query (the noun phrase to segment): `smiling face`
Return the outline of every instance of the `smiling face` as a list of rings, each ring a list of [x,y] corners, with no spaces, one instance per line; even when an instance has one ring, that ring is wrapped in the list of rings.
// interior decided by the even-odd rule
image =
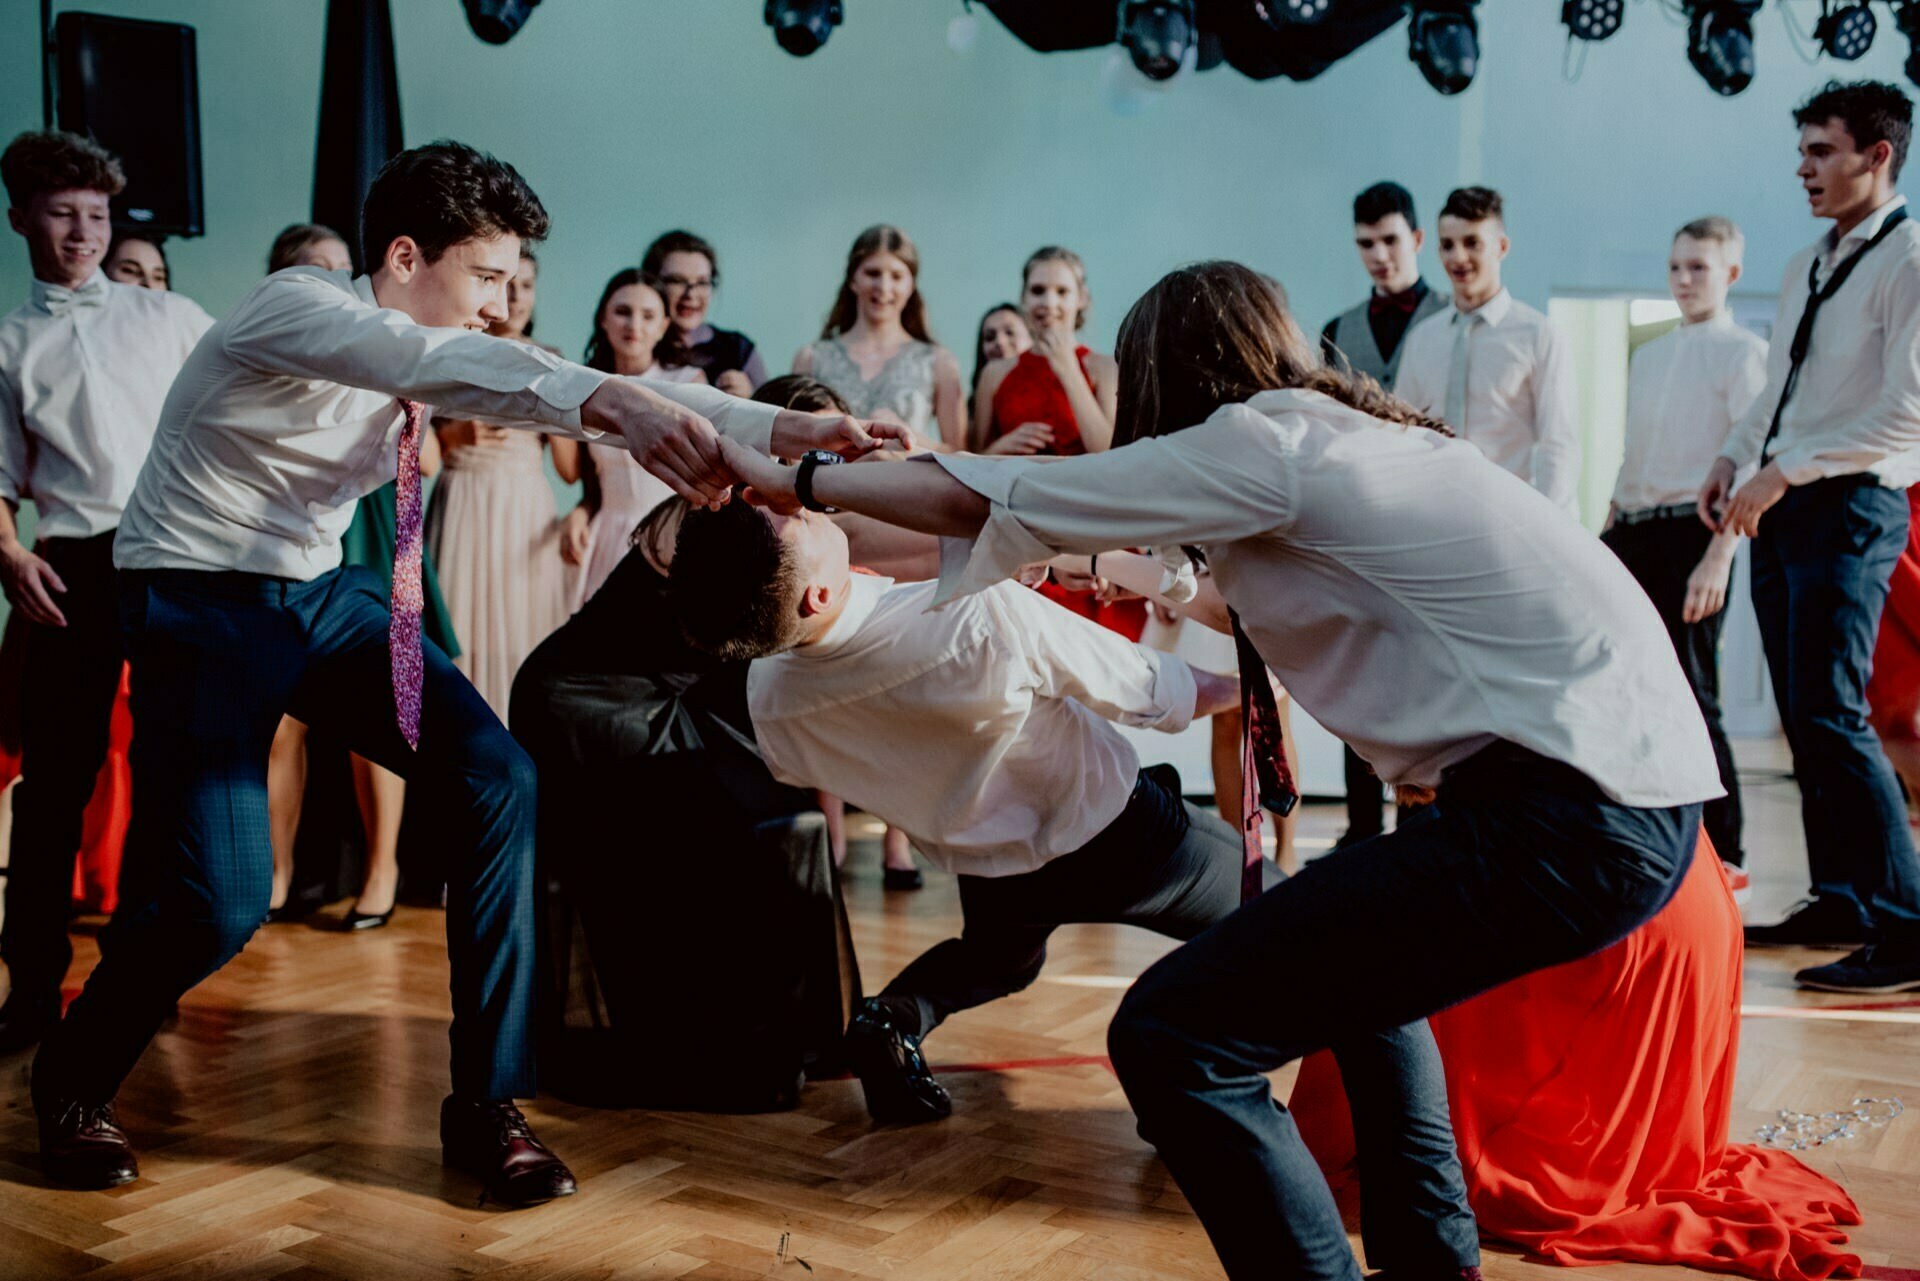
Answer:
[[[1014,311],[1002,309],[991,313],[983,319],[980,336],[980,345],[983,358],[988,361],[1012,359],[1033,348],[1032,333],[1023,315]]]
[[[1028,269],[1022,295],[1022,306],[1028,323],[1035,331],[1052,330],[1070,335],[1076,330],[1078,321],[1088,305],[1088,294],[1070,263],[1051,258],[1035,263]]]
[[[599,318],[599,323],[615,361],[616,373],[642,373],[653,366],[655,346],[666,333],[668,324],[666,305],[659,292],[643,282],[621,286],[609,295]]]
[[[1419,277],[1417,255],[1424,242],[1424,233],[1412,228],[1403,214],[1393,212],[1377,222],[1355,224],[1355,244],[1362,264],[1376,289],[1389,293],[1398,293],[1412,287]]]
[[[411,237],[398,237],[389,245],[384,264],[373,281],[379,305],[397,308],[421,325],[485,330],[507,318],[506,287],[519,267],[520,238],[510,233],[491,238],[473,238],[455,243],[436,261],[428,263]]]
[[[704,324],[715,286],[714,271],[711,260],[702,252],[676,251],[663,256],[659,276],[661,289],[674,326],[683,332],[690,333]]]
[[[1710,318],[1724,309],[1730,287],[1740,276],[1741,268],[1724,240],[1700,239],[1685,234],[1676,237],[1670,254],[1669,267],[1669,290],[1688,322],[1696,322]]]
[[[1801,125],[1799,148],[1801,159],[1797,172],[1808,198],[1810,210],[1815,217],[1842,220],[1863,218],[1882,202],[1880,184],[1889,164],[1892,146],[1884,141],[1861,150],[1842,119],[1832,118],[1822,123]]]
[[[1470,310],[1493,298],[1501,289],[1501,264],[1511,247],[1502,220],[1493,217],[1472,221],[1443,213],[1438,224],[1440,258],[1452,285],[1456,303],[1464,310]]]
[[[892,253],[880,252],[869,255],[858,263],[848,283],[855,296],[862,319],[871,324],[897,322],[915,288],[914,274],[905,261]]]
[[[114,248],[103,267],[109,279],[122,284],[165,292],[169,289],[169,275],[166,261],[157,247],[147,241],[129,238]]]
[[[9,221],[14,230],[27,240],[32,268],[36,278],[53,285],[73,288],[85,282],[102,263],[111,239],[108,194],[97,190],[72,189],[35,193],[27,199],[25,208],[9,208]]]

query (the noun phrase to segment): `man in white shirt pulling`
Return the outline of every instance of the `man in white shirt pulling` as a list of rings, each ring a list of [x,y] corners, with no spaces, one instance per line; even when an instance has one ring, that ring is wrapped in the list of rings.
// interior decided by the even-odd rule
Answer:
[[[60,1016],[61,988],[71,957],[67,929],[75,853],[81,846],[84,813],[108,749],[110,724],[125,658],[112,557],[114,534],[154,435],[171,380],[212,320],[185,296],[109,282],[101,268],[111,237],[110,200],[125,186],[120,162],[90,140],[63,132],[20,134],[0,156],[12,227],[26,242],[33,278],[29,300],[0,320],[0,584],[20,618],[27,655],[21,698],[22,777],[17,793],[1,951],[11,976],[11,991],[0,1013],[0,1054],[33,1045]],[[18,538],[14,514],[26,498],[35,502],[39,520],[31,551]]]
[[[1800,175],[1812,212],[1835,225],[1787,265],[1764,389],[1714,460],[1699,496],[1700,514],[1715,530],[1752,537],[1752,595],[1799,786],[1813,897],[1778,925],[1747,928],[1748,944],[1855,948],[1845,959],[1796,973],[1802,987],[1875,994],[1920,989],[1920,872],[1901,787],[1869,722],[1865,690],[1890,577],[1909,536],[1906,488],[1920,480],[1920,228],[1894,189],[1911,138],[1912,104],[1895,85],[1831,82],[1794,113],[1800,129]],[[1757,464],[1760,470],[1735,492],[1737,473]]]
[[[691,641],[723,658],[752,658],[747,695],[759,747],[776,778],[838,794],[908,832],[929,861],[958,874],[964,934],[934,946],[858,1009],[848,1031],[849,1053],[876,1121],[921,1122],[949,1115],[952,1102],[919,1053],[922,1039],[950,1014],[1023,989],[1039,975],[1052,929],[1069,922],[1126,922],[1186,940],[1239,907],[1243,842],[1224,821],[1185,802],[1142,772],[1134,749],[1108,720],[1178,733],[1193,719],[1238,706],[1238,683],[1127,641],[1011,582],[929,613],[936,583],[903,584],[850,570],[846,536],[815,511],[783,517],[738,502],[716,512],[691,512],[682,526],[671,574],[676,612]]]
[[[1682,325],[1637,349],[1630,368],[1624,455],[1603,540],[1646,590],[1667,629],[1705,719],[1726,796],[1704,804],[1704,823],[1719,856],[1738,870],[1743,864],[1741,807],[1736,773],[1719,706],[1718,650],[1725,617],[1724,607],[1738,536],[1730,531],[1716,533],[1701,523],[1695,510],[1699,479],[1757,397],[1765,380],[1766,341],[1735,323],[1726,307],[1728,291],[1741,274],[1743,238],[1732,220],[1715,216],[1690,221],[1675,234],[1669,256],[1669,286],[1684,315]]]
[[[862,452],[874,440],[852,419],[795,414],[692,385],[653,390],[478,331],[502,316],[522,243],[545,235],[548,215],[512,167],[457,143],[436,143],[399,154],[374,179],[362,211],[369,277],[298,267],[269,276],[204,337],[176,379],[113,549],[133,671],[136,811],[123,901],[101,963],[41,1049],[32,1079],[44,1170],[58,1182],[103,1188],[138,1177],[134,1153],[113,1119],[112,1097],[177,997],[240,950],[268,910],[272,860],[264,784],[269,747],[283,713],[335,731],[352,750],[406,778],[449,848],[447,922],[452,984],[452,1091],[442,1106],[440,1132],[446,1162],[482,1179],[494,1202],[518,1207],[574,1192],[572,1173],[535,1136],[512,1100],[532,1094],[534,767],[471,685],[421,633],[419,438],[432,409],[573,436],[616,433],[641,462],[692,501],[717,500],[727,488],[715,427],[751,447],[795,454],[820,444]],[[340,567],[340,538],[358,499],[398,477],[398,537],[391,598],[370,569]]]
[[[1580,455],[1571,355],[1567,343],[1544,314],[1514,299],[1502,284],[1502,264],[1510,249],[1501,195],[1485,187],[1467,187],[1451,192],[1437,222],[1440,256],[1452,286],[1452,307],[1417,322],[1406,336],[1395,391],[1401,399],[1443,420],[1455,433],[1570,513],[1576,508]]]

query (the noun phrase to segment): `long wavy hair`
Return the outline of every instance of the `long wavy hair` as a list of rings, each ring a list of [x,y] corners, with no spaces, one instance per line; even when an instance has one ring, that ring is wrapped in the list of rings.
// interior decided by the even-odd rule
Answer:
[[[1199,424],[1224,405],[1242,402],[1264,390],[1295,388],[1315,391],[1385,422],[1419,426],[1451,435],[1443,423],[1391,395],[1371,377],[1330,368],[1291,316],[1279,283],[1235,261],[1201,262],[1166,274],[1133,305],[1120,327],[1116,351],[1119,377],[1115,446]]]
[[[920,260],[916,246],[903,230],[891,225],[879,224],[862,231],[851,247],[839,293],[821,332],[822,340],[831,339],[851,329],[858,318],[858,300],[852,283],[860,266],[868,258],[880,252],[898,257],[907,268],[914,283],[914,291],[902,308],[901,323],[910,336],[922,342],[933,342],[926,320],[924,300],[918,286]]]

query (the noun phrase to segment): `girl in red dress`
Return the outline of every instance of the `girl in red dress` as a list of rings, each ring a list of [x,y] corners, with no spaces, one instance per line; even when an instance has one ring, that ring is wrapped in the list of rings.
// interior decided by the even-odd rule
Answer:
[[[1870,717],[1887,755],[1906,788],[1911,801],[1920,801],[1920,485],[1908,490],[1912,520],[1907,547],[1894,569],[1875,649],[1872,675],[1866,692]]]

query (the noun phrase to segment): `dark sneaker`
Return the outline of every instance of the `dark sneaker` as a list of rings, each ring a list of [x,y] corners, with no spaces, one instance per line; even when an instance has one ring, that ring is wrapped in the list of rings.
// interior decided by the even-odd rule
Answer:
[[[1795,976],[1796,985],[1808,989],[1864,995],[1884,995],[1920,990],[1920,948],[1894,948],[1883,944],[1864,946],[1838,961],[1801,970]]]
[[[870,1115],[878,1122],[909,1124],[943,1119],[951,1114],[953,1101],[945,1089],[936,1081],[919,1050],[919,1040],[895,1024],[884,1007],[869,999],[860,1005],[846,1033],[846,1053],[851,1068],[861,1081]]]
[[[1782,922],[1768,926],[1747,926],[1743,932],[1748,947],[1858,948],[1867,942],[1867,926],[1856,907],[1843,899],[1825,896],[1802,901]]]
[[[576,1181],[564,1163],[537,1139],[523,1113],[511,1101],[470,1101],[451,1095],[443,1101],[440,1126],[444,1163],[482,1180],[489,1198],[509,1207],[530,1206],[575,1193]]]
[[[44,1107],[37,1105],[42,1170],[50,1180],[75,1188],[95,1190],[123,1185],[139,1178],[137,1160],[126,1134],[117,1126],[112,1103],[89,1104],[71,1100],[50,1100]]]

